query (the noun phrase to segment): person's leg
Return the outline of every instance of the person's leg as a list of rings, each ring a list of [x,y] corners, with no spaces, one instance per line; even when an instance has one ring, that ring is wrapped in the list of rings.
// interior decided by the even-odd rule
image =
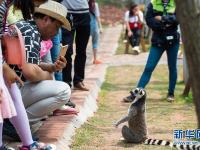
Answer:
[[[177,58],[179,46],[179,43],[176,44],[172,47],[167,50],[168,67],[169,69],[169,85],[168,94],[174,95],[174,90],[176,85],[177,77]]]
[[[58,58],[60,52],[60,48],[61,38],[60,40],[61,29],[59,29],[59,31],[56,36],[54,36],[53,40],[52,38],[53,46],[50,51],[51,52],[51,56],[53,64],[54,63],[54,61],[55,63]],[[55,79],[59,81],[62,81],[62,72],[55,72],[54,75],[55,75]]]
[[[154,70],[164,51],[164,49],[162,48],[160,48],[152,46],[150,50],[150,51],[147,61],[144,71],[137,85],[137,87],[145,88],[145,87],[148,83],[151,77],[152,73]]]
[[[76,36],[75,40],[76,44],[76,54],[74,66],[74,85],[78,83],[83,81],[85,76],[84,77],[85,71],[86,55],[86,50],[90,34],[90,24],[82,26],[81,25],[77,27],[76,32]]]
[[[141,30],[142,29],[136,29],[135,31],[134,38],[135,36],[135,40],[134,43],[135,41],[135,46],[139,46],[140,44]]]
[[[135,45],[134,40],[134,34],[132,29],[132,31],[133,35],[129,37],[127,38],[129,38],[129,42],[132,48],[135,46],[134,43]]]
[[[7,146],[6,148],[2,141],[2,133],[3,127],[3,123],[0,123],[0,150],[2,149],[3,150],[14,150],[14,149],[10,147],[8,148]]]
[[[96,53],[95,53],[93,48],[94,48],[93,42],[94,40],[95,32],[94,34],[95,30],[95,16],[94,15],[90,13],[90,20],[91,18],[90,23],[90,34],[92,41],[93,57],[94,61],[96,58]]]
[[[68,30],[62,28],[62,44],[64,45],[68,44],[69,46],[67,51],[65,57],[67,61],[67,65],[66,66],[63,70],[62,72],[63,80],[64,82],[68,83],[71,88],[72,76],[72,61],[73,49],[73,45],[74,35],[75,31],[74,30],[70,31],[66,31]]]
[[[133,54],[138,55],[140,52],[139,43],[140,45],[140,36],[141,30],[137,29],[133,29],[132,31],[133,33],[133,37],[132,35],[133,40],[132,43],[133,41],[133,46],[132,51],[133,49]]]
[[[10,89],[9,87],[8,89],[9,91],[13,100],[17,114],[17,116],[10,118],[11,123],[12,123],[17,131],[24,146],[32,145],[33,141],[32,137],[29,123],[26,111],[22,102],[22,99],[20,91],[16,84],[12,84]]]
[[[151,77],[152,73],[156,66],[164,51],[164,49],[162,48],[160,48],[152,46],[150,50],[150,51],[147,61],[146,65],[141,77],[140,78],[139,83],[138,81],[137,87],[141,88],[145,88],[149,81]],[[133,95],[129,95],[129,96],[123,98],[123,101],[126,102],[132,102],[134,100],[132,96]]]
[[[133,41],[132,39],[133,43],[133,47],[138,46],[137,43],[137,30],[135,29],[132,30],[133,36],[132,34]]]
[[[71,91],[70,87],[66,83],[59,81],[58,81],[47,80],[36,83],[25,83],[25,84],[21,89],[22,99],[24,103],[29,119],[30,122],[38,121],[45,117],[47,115],[48,115],[55,110],[58,109],[69,101],[71,93]]]
[[[97,64],[101,62],[97,59],[97,55],[99,40],[99,31],[97,26],[92,37],[92,41],[93,45],[92,43],[93,47],[93,51],[94,59],[93,63]]]
[[[92,41],[93,57],[94,58],[93,61],[94,64],[97,60],[97,53],[99,41],[99,31],[97,22],[96,18],[92,18],[95,19],[93,21],[91,20],[92,23],[90,24],[91,28],[90,26],[91,31]]]
[[[74,38],[75,28],[76,27],[72,26],[72,29],[71,31],[67,31],[66,29],[62,28],[62,43],[63,45],[67,45],[68,44],[69,46],[67,51],[65,57],[67,61],[67,65],[66,66],[63,70],[62,72],[63,80],[64,82],[68,83],[68,84],[71,88],[72,84],[71,86],[72,78],[72,63],[73,47],[73,42]],[[70,14],[68,14],[67,18],[70,22],[74,21],[72,19],[72,15]],[[70,24],[72,25],[72,23]]]
[[[2,133],[3,127],[3,123],[0,123],[0,147],[1,147],[3,143],[2,142]]]

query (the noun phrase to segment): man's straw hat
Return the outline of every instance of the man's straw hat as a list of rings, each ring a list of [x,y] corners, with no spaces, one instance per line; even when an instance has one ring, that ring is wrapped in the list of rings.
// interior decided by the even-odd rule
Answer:
[[[70,31],[71,31],[71,26],[69,22],[66,18],[67,14],[67,8],[63,5],[57,2],[50,0],[47,1],[39,6],[40,7],[35,7],[35,13],[40,13],[51,17],[59,21],[64,25],[61,26],[65,28]]]

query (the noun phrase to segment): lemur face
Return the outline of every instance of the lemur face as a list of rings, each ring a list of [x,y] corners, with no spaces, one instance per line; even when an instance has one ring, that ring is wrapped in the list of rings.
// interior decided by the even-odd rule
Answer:
[[[136,89],[131,91],[131,94],[134,99],[133,103],[135,103],[139,100],[144,96],[146,95],[146,91],[144,89],[140,88],[136,88]]]

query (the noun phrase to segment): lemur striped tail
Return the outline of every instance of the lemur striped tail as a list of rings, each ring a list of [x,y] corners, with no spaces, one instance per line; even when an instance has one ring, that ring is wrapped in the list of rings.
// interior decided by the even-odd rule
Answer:
[[[182,143],[178,144],[174,144],[174,143],[170,141],[161,140],[153,139],[149,139],[149,138],[145,140],[144,143],[146,145],[157,145],[168,146],[172,148],[173,148],[173,147],[178,149],[181,150],[200,150],[200,145],[194,145],[190,144],[192,145],[180,144]]]

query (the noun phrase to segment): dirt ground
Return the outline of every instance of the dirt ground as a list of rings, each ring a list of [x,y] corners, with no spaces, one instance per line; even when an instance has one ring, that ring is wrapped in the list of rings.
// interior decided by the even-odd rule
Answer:
[[[141,144],[128,144],[121,140],[121,127],[124,125],[120,125],[118,128],[112,127],[112,122],[117,120],[125,114],[126,115],[129,104],[122,102],[123,97],[129,95],[128,91],[135,86],[143,70],[143,66],[122,66],[120,67],[110,67],[107,72],[106,80],[102,87],[98,100],[99,102],[99,108],[93,117],[88,120],[77,132],[74,138],[74,141],[71,148],[74,150],[125,150],[133,149],[140,150],[167,150],[172,148],[160,146],[148,146]],[[150,138],[153,138],[167,140],[173,140],[173,130],[176,129],[183,129],[183,130],[196,128],[196,117],[194,107],[192,103],[186,103],[184,99],[180,96],[182,92],[184,87],[181,81],[182,74],[180,73],[175,95],[176,95],[176,101],[173,103],[169,103],[165,100],[167,91],[168,83],[168,74],[166,65],[160,65],[155,71],[152,76],[151,81],[146,88],[147,92],[147,105],[146,114],[148,130],[148,134]],[[182,72],[182,68],[180,67],[180,71],[178,72]]]

